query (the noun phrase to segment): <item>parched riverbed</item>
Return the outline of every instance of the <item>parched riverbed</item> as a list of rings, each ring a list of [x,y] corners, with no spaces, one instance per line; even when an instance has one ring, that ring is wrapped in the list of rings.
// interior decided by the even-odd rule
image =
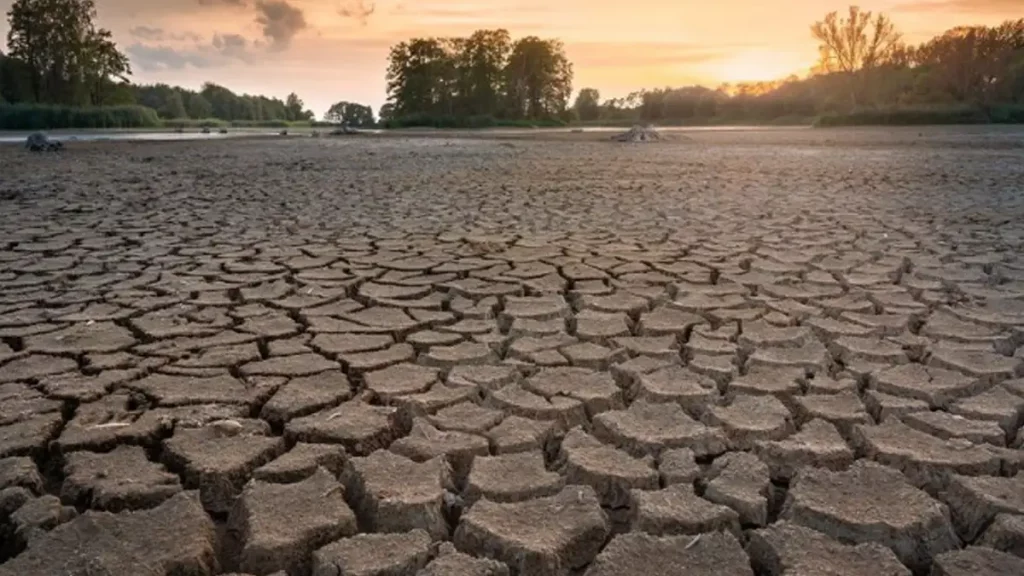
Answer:
[[[806,576],[1010,576],[1024,573],[1024,129],[913,129],[683,131],[657,144],[612,144],[605,133],[427,133],[334,139],[269,138],[195,142],[73,142],[60,154],[29,154],[16,145],[0,147],[0,576],[209,576],[232,573],[259,576]]]

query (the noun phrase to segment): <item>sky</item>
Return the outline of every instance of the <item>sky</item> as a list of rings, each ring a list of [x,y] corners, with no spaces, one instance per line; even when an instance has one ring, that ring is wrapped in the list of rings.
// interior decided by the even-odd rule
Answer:
[[[806,74],[817,56],[816,44],[809,34],[810,25],[831,10],[846,11],[847,2],[826,0],[566,0],[555,2],[542,0],[96,0],[99,25],[111,30],[120,48],[131,58],[136,83],[161,82],[195,88],[210,80],[241,93],[265,94],[282,98],[294,90],[319,117],[333,103],[342,100],[371,104],[375,110],[386,100],[384,77],[389,47],[412,37],[465,35],[482,28],[507,28],[514,38],[530,35],[562,39],[575,70],[574,87],[596,87],[604,98],[623,96],[640,88],[764,80]],[[1024,0],[862,0],[861,8],[889,14],[908,41],[917,43],[960,24],[991,24],[1024,16]],[[13,0],[0,0],[0,8],[5,14]],[[0,23],[0,34],[6,39],[7,19]]]

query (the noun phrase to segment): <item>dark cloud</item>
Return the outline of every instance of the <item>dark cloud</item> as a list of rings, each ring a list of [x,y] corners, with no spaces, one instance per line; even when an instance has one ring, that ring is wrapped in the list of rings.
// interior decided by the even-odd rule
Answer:
[[[375,12],[376,6],[374,3],[366,4],[364,0],[346,0],[338,9],[339,15],[356,20],[365,26],[370,16]]]
[[[246,62],[251,62],[253,54],[250,50],[250,42],[243,36],[236,34],[218,34],[213,37],[212,45],[218,52],[227,58],[240,60]]]
[[[264,36],[269,40],[271,49],[276,50],[286,49],[295,35],[308,27],[303,11],[284,0],[257,0],[255,6],[258,13],[255,21],[262,26]]]

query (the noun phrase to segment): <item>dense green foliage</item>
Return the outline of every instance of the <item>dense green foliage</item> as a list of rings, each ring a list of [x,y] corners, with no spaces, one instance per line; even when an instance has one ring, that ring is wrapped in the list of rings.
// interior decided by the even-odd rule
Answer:
[[[0,104],[0,128],[5,129],[29,131],[51,129],[55,127],[69,127],[93,129],[130,128],[152,128],[161,126],[160,120],[153,109],[140,106],[77,107],[42,104]]]
[[[898,108],[866,109],[844,114],[830,114],[819,117],[815,124],[822,127],[843,126],[892,125],[908,125],[980,124],[995,123],[1024,123],[1024,106],[1014,106],[978,107],[970,106],[902,109]]]
[[[506,30],[480,30],[465,38],[415,38],[392,47],[386,79],[390,109],[381,117],[390,125],[472,125],[492,122],[483,119],[545,121],[568,120],[567,105],[571,93],[572,69],[560,41],[526,37],[513,42]]]

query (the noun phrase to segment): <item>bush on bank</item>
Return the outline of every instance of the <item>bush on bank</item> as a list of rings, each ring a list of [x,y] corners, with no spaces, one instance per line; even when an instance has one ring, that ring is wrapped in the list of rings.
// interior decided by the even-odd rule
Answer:
[[[161,122],[156,112],[148,107],[135,106],[74,107],[32,104],[0,104],[0,129],[29,131],[62,129],[66,128],[97,129],[151,128],[160,126]]]
[[[999,106],[962,106],[942,108],[910,108],[862,109],[846,114],[835,114],[823,115],[816,120],[815,126],[826,127],[849,126],[872,126],[887,125],[898,126],[1009,123],[1024,123],[1024,106],[1003,105]]]
[[[386,120],[382,125],[386,128],[392,129],[420,127],[437,128],[481,128],[504,127],[526,128],[537,127],[556,127],[565,126],[565,123],[559,120],[522,120],[500,119],[490,115],[476,116],[461,116],[447,115],[441,116],[426,114],[414,114]]]

